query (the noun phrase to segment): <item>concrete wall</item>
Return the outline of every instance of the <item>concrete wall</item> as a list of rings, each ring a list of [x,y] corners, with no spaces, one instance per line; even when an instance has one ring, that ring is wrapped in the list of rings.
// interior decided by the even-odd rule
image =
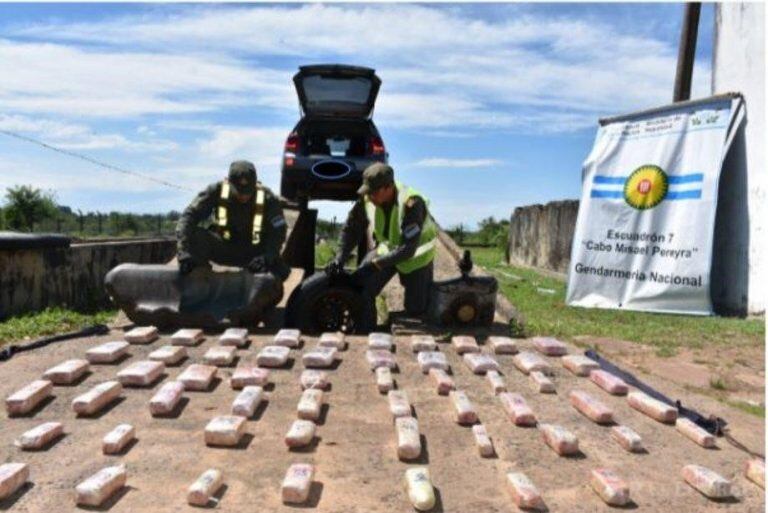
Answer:
[[[10,250],[0,251],[0,320],[12,315],[44,309],[49,306],[64,306],[75,309],[83,309],[108,306],[110,303],[103,286],[104,275],[112,268],[121,263],[161,263],[169,261],[175,255],[175,239],[153,239],[149,240],[73,244],[71,247],[39,250]]]
[[[715,239],[712,298],[715,305],[726,311],[764,312],[768,277],[766,254],[768,247],[766,228],[766,194],[768,187],[765,153],[765,6],[762,2],[749,3],[716,3],[712,85],[712,93],[740,92],[745,96],[747,116],[745,127],[734,141],[732,150],[726,159],[721,180]]]
[[[509,262],[513,264],[536,267],[564,273],[567,272],[579,203],[576,199],[551,202],[545,205],[533,205],[516,208],[511,218],[508,250]]]

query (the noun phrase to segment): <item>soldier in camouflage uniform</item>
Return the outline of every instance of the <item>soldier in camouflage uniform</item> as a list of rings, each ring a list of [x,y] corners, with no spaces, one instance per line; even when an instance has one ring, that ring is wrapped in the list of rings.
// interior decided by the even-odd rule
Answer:
[[[341,232],[340,252],[326,267],[326,272],[331,275],[341,273],[353,250],[359,241],[372,238],[377,247],[365,256],[355,275],[363,285],[366,293],[374,298],[396,273],[405,290],[404,306],[407,314],[413,316],[422,315],[427,310],[433,278],[433,266],[437,228],[428,211],[426,198],[415,190],[394,180],[394,172],[390,166],[382,163],[374,163],[363,172],[363,184],[357,192],[362,196],[354,205]]]
[[[209,267],[211,262],[226,266],[243,267],[255,274],[264,274],[265,280],[271,277],[279,286],[287,277],[291,269],[280,259],[280,251],[286,236],[287,227],[278,198],[267,188],[257,181],[255,165],[248,161],[236,161],[231,164],[227,179],[210,185],[197,196],[185,210],[178,222],[176,232],[178,243],[178,258],[180,274],[187,274],[198,266]]]

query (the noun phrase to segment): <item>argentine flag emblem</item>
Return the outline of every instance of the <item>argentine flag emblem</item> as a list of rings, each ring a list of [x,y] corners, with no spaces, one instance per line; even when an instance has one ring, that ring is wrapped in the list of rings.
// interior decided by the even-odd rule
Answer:
[[[694,200],[701,199],[704,174],[700,173],[669,175],[660,167],[652,164],[646,164],[639,167],[627,176],[594,175],[590,195],[593,199],[623,200],[630,206],[639,210],[651,209],[666,200]]]

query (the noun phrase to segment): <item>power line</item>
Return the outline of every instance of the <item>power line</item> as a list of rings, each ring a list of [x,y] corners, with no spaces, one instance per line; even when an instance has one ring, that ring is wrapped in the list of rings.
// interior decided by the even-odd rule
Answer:
[[[0,133],[4,134],[11,137],[28,142],[59,153],[85,161],[108,170],[154,182],[162,185],[180,190],[194,192],[192,189],[169,182],[165,180],[109,164],[85,155],[72,151],[57,147],[31,137],[7,130],[0,129]]]

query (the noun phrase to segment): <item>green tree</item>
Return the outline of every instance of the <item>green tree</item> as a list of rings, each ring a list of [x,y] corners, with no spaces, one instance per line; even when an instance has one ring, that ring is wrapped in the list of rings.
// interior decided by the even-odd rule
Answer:
[[[27,185],[9,187],[6,191],[6,204],[4,210],[5,221],[9,227],[16,230],[33,231],[35,225],[45,220],[55,218],[58,212],[53,194]]]

